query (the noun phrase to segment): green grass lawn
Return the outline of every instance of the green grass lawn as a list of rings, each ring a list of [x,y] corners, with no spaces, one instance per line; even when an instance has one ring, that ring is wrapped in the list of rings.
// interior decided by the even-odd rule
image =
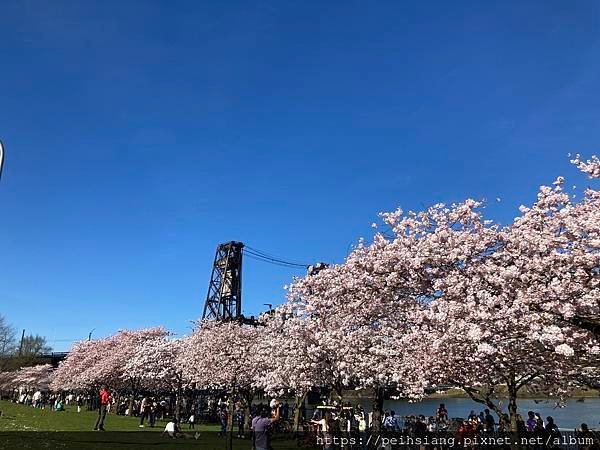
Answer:
[[[143,449],[150,448],[155,449],[188,448],[218,450],[227,448],[225,439],[217,436],[218,425],[196,425],[196,430],[188,430],[187,423],[181,427],[187,438],[173,439],[161,435],[166,422],[158,421],[155,428],[139,428],[139,419],[108,414],[105,423],[106,432],[92,431],[97,415],[95,411],[84,411],[77,413],[75,407],[69,407],[63,412],[37,409],[0,400],[0,410],[3,414],[0,418],[0,449],[117,449],[130,448]],[[298,448],[294,440],[274,439],[273,444],[274,450],[289,450]],[[233,449],[246,450],[252,449],[250,439],[240,439],[233,437]],[[201,434],[195,440],[195,431]]]

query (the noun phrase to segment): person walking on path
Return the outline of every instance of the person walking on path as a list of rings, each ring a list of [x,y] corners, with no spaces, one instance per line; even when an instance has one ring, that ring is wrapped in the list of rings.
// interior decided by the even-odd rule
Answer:
[[[111,399],[111,396],[105,385],[102,387],[99,393],[99,397],[100,403],[98,411],[98,415],[94,429],[94,431],[105,431],[104,426],[104,421],[106,416],[107,410],[108,405]]]

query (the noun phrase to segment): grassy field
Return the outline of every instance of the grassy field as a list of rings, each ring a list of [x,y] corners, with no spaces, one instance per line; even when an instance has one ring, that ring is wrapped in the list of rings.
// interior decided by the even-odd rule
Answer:
[[[77,413],[74,407],[67,407],[67,411],[59,412],[37,409],[0,400],[0,410],[3,414],[0,418],[0,449],[123,449],[127,448],[144,449],[183,449],[188,448],[218,450],[227,448],[225,439],[218,436],[218,427],[214,425],[196,425],[196,430],[188,430],[187,424],[182,427],[185,438],[174,439],[161,435],[165,425],[165,421],[158,421],[155,428],[139,428],[139,419],[108,414],[105,423],[106,432],[92,432],[97,413],[92,411],[84,411]],[[273,443],[274,450],[289,450],[298,448],[295,441],[275,439]],[[233,449],[247,450],[252,447],[249,439],[233,438]],[[199,432],[199,438],[195,438],[195,431]]]

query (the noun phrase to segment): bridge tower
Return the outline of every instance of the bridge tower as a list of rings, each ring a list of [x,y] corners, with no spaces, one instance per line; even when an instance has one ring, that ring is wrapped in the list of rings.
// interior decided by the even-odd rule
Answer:
[[[231,241],[230,242],[219,244],[217,248],[203,314],[203,319],[219,321],[226,321],[243,319],[241,308],[242,264],[242,250],[244,246],[243,242]]]

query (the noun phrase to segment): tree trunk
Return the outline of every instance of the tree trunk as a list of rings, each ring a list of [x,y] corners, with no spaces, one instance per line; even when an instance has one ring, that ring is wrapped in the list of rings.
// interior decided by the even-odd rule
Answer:
[[[88,396],[86,399],[87,405],[87,409],[88,411],[92,411],[96,409],[97,404],[96,397],[98,395],[95,389],[91,389],[89,390],[88,391]],[[89,398],[89,402],[87,401]]]
[[[251,390],[246,391],[244,395],[245,408],[244,419],[244,435],[248,434],[251,428],[252,422],[251,406],[254,398],[254,390],[250,389]]]
[[[515,383],[509,383],[507,386],[508,390],[509,400],[508,406],[509,416],[509,430],[511,438],[511,448],[516,449],[520,449],[521,445],[519,444],[519,440],[517,424],[517,402],[518,388]]]
[[[341,438],[348,438],[348,422],[349,418],[347,414],[349,412],[344,410],[343,391],[343,385],[338,385],[334,390],[338,398],[339,402],[339,416],[338,423],[340,424],[341,432]]]
[[[176,393],[175,400],[174,416],[177,422],[181,421],[180,420],[180,413],[181,393],[179,389],[178,389]]]
[[[510,428],[509,428],[511,432],[516,433],[517,429],[517,390],[516,386],[512,385],[508,385],[508,389],[509,399],[508,407],[510,420]]]
[[[302,410],[302,406],[306,398],[307,394],[306,392],[303,394],[295,397],[294,410],[294,421],[293,425],[294,429],[294,434],[297,434],[299,430]]]
[[[135,382],[136,381],[132,380],[131,385],[131,394],[129,402],[129,413],[133,418],[133,406],[134,400],[136,393],[137,390],[135,384]]]
[[[232,388],[230,397],[228,401],[227,409],[228,407],[227,428],[227,433],[226,437],[227,445],[227,450],[233,450],[233,418],[235,398],[235,388]]]
[[[181,401],[182,397],[184,394],[183,389],[183,385],[182,381],[180,377],[178,377],[177,382],[175,396],[175,402],[174,413],[173,415],[178,423],[180,423],[181,415]]]
[[[114,412],[115,416],[117,414],[119,409],[120,401],[121,394],[118,391],[116,395],[115,405],[116,405],[113,412]]]
[[[372,423],[370,424],[373,434],[379,434],[381,430],[384,398],[384,389],[380,387],[374,388],[374,393],[372,405]]]
[[[133,411],[134,398],[134,394],[132,393],[129,398],[129,402],[128,406],[129,412],[129,416],[132,417],[134,416]]]
[[[484,393],[474,388],[472,388],[456,383],[459,386],[467,393],[472,400],[478,403],[482,404],[486,406],[495,413],[498,417],[500,426],[505,430],[509,430],[510,426],[510,419],[509,415],[505,414],[498,405],[494,402],[492,398],[494,390],[493,386],[489,391],[487,391]]]
[[[334,388],[334,392],[337,397],[339,402],[342,407],[343,405],[343,386],[337,386]]]

